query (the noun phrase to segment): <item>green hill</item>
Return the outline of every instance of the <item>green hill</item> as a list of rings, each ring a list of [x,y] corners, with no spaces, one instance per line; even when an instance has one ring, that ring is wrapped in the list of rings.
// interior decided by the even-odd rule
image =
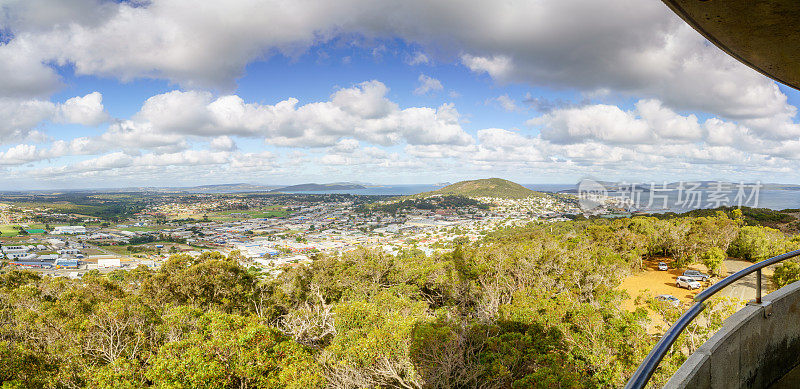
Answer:
[[[472,180],[458,182],[437,190],[418,194],[410,197],[417,198],[423,198],[438,195],[453,195],[473,198],[480,197],[490,197],[512,199],[518,199],[530,197],[540,197],[545,195],[540,192],[533,191],[518,184],[504,179],[496,178]]]

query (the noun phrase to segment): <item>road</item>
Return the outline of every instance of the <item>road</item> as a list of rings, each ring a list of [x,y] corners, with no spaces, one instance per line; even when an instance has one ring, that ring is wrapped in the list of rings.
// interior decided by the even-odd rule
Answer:
[[[720,294],[746,301],[754,299],[756,294],[756,274],[751,274],[722,290]],[[753,264],[752,262],[729,258],[724,263],[727,270],[726,277]],[[770,266],[762,271],[762,296],[775,289],[772,282],[772,277],[774,270],[774,266]]]

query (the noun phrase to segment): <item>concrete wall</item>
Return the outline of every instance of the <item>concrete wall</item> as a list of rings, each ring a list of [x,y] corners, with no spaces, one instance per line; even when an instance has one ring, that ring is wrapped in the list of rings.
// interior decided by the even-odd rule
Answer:
[[[765,388],[774,383],[800,363],[800,282],[796,282],[764,297],[762,305],[748,305],[727,319],[721,329],[694,353],[687,360],[671,378],[664,388]]]

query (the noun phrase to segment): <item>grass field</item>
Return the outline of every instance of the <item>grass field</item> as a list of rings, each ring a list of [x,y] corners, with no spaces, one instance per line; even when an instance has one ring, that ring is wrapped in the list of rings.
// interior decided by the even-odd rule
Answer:
[[[284,217],[288,215],[288,211],[279,205],[256,210],[234,210],[218,212],[213,213],[207,216],[210,220],[219,221],[232,221],[251,218],[269,218]]]
[[[0,225],[0,236],[5,237],[13,237],[19,235],[19,231],[13,227],[21,225],[19,224],[6,224],[4,225]],[[24,224],[25,229],[38,229],[47,230],[45,224]],[[50,228],[58,226],[64,226],[68,224],[50,224]]]
[[[23,209],[47,209],[63,213],[73,214],[79,216],[91,216],[104,208],[101,206],[97,206],[76,204],[65,201],[57,201],[55,202],[17,202],[12,205],[16,208]]]
[[[127,251],[127,246],[103,246],[102,249],[108,251],[121,255],[128,255],[130,254],[128,250]]]
[[[5,237],[10,237],[17,236],[19,232],[19,231],[14,228],[14,225],[0,225],[0,236]]]

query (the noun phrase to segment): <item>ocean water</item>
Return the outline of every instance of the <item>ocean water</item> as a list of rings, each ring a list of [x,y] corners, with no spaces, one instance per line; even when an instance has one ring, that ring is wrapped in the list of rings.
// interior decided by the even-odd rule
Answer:
[[[680,213],[695,209],[715,208],[721,206],[735,206],[739,205],[735,198],[736,193],[725,193],[718,199],[721,201],[714,200],[714,192],[710,190],[698,190],[699,201],[694,201],[690,204],[680,204],[678,191],[663,192],[656,194],[651,202],[649,192],[641,192],[638,204],[635,208],[648,212],[673,212]],[[743,199],[741,205],[756,208],[767,208],[775,210],[792,209],[800,208],[800,191],[796,190],[770,189],[761,189],[758,194],[758,198]],[[624,194],[617,192],[608,192],[609,196],[621,196]],[[663,196],[667,198],[665,208]]]
[[[544,192],[552,192],[550,193],[572,190],[576,189],[576,184],[523,184],[523,186],[527,188],[535,191]]]

